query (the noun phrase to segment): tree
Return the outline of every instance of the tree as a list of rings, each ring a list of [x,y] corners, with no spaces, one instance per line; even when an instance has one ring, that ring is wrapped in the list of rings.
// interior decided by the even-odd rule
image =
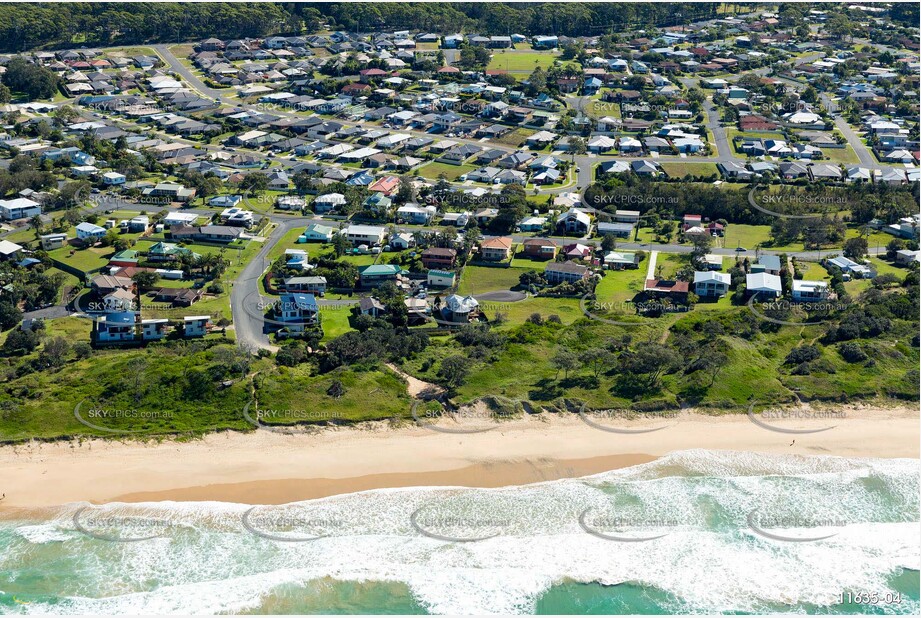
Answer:
[[[331,244],[337,258],[345,254],[351,247],[351,243],[343,232],[333,236]]]
[[[22,320],[22,312],[15,305],[8,301],[0,301],[0,330],[7,330],[12,328]]]
[[[865,237],[856,237],[847,240],[844,244],[843,251],[844,256],[848,257],[854,260],[860,260],[868,253],[868,243]]]
[[[905,244],[904,240],[896,238],[892,240],[887,244],[886,249],[886,255],[887,259],[891,260],[895,260],[898,251],[905,249]]]
[[[21,56],[15,56],[6,64],[6,71],[3,76],[3,81],[12,91],[25,93],[31,99],[45,99],[52,98],[58,90],[60,79],[53,71],[35,64],[28,62]]]
[[[160,275],[153,271],[140,271],[132,276],[132,280],[137,284],[141,291],[148,290],[154,287],[160,281]]]
[[[59,336],[45,341],[43,348],[39,356],[39,364],[46,367],[58,367],[64,364],[66,355],[70,349],[70,345],[67,340]]]
[[[624,355],[621,359],[621,367],[623,371],[638,377],[645,376],[648,387],[655,387],[662,373],[667,372],[674,368],[679,362],[678,354],[670,348],[657,343],[647,343],[635,351]]]
[[[438,374],[449,388],[453,389],[462,386],[470,370],[470,360],[464,356],[459,355],[455,355],[444,358],[441,362]]]
[[[614,235],[610,234],[606,234],[602,236],[601,247],[604,251],[608,252],[613,251],[616,247],[616,239]]]
[[[610,351],[602,347],[596,347],[586,351],[584,355],[586,362],[591,368],[593,376],[598,379],[603,372],[613,364],[614,356]]]
[[[341,380],[334,379],[327,390],[327,395],[336,399],[340,398],[347,392]]]
[[[260,172],[254,172],[245,176],[240,183],[240,188],[245,191],[250,195],[254,195],[260,192],[266,191],[268,187],[268,176]]]
[[[550,360],[551,365],[557,370],[556,377],[557,379],[560,370],[564,370],[564,375],[568,380],[568,373],[572,370],[577,369],[581,364],[578,356],[573,352],[566,348],[561,348]]]
[[[4,342],[2,349],[5,354],[10,355],[19,355],[29,353],[36,349],[40,342],[38,334],[30,330],[20,330],[11,331]]]

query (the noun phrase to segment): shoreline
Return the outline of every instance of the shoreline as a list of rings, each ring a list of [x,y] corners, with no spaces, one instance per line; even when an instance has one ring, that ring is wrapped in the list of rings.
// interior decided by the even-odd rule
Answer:
[[[778,454],[886,458],[919,458],[919,414],[917,408],[837,407],[845,415],[831,422],[817,418],[771,421],[778,427],[814,432],[793,434],[771,431],[752,422],[747,415],[713,416],[684,411],[674,418],[613,420],[605,426],[642,433],[615,433],[590,426],[577,415],[536,414],[494,425],[491,430],[478,433],[443,433],[412,425],[394,428],[381,421],[348,428],[330,427],[290,435],[268,431],[215,433],[191,442],[129,442],[94,440],[49,443],[39,442],[0,447],[0,491],[7,495],[0,503],[0,513],[20,509],[53,507],[72,502],[223,501],[251,504],[276,504],[381,488],[419,486],[501,487],[584,476],[645,463],[672,452],[693,449],[748,451]]]

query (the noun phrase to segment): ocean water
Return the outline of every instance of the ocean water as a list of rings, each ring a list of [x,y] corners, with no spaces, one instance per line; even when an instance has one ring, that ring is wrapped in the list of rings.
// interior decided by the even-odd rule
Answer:
[[[418,488],[378,490],[263,508],[218,502],[91,505],[71,503],[40,516],[0,518],[0,614],[61,613],[425,614],[432,613],[641,614],[699,613],[918,614],[919,604],[919,464],[918,460],[783,456],[690,449],[650,463],[587,477],[496,489]]]

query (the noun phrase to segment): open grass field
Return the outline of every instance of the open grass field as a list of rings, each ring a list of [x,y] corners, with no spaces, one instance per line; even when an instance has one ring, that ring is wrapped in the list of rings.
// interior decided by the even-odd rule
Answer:
[[[517,128],[502,136],[491,140],[495,143],[514,147],[520,147],[526,140],[526,139],[535,133],[533,130],[521,128]]]
[[[416,173],[424,178],[432,180],[438,179],[441,174],[444,174],[449,181],[455,181],[460,176],[477,169],[475,166],[466,164],[458,165],[454,165],[437,162],[432,162],[417,168]]]
[[[853,164],[855,165],[860,163],[860,160],[853,148],[848,144],[845,148],[841,149],[835,148],[825,148],[821,150],[827,159],[827,162],[848,165]]]
[[[559,56],[552,52],[518,51],[509,51],[495,50],[487,67],[488,70],[505,70],[511,72],[525,72],[529,74],[537,67],[548,69]]]
[[[517,268],[505,268],[481,266],[466,266],[463,270],[462,276],[458,288],[458,293],[464,295],[476,295],[486,292],[511,289],[519,284],[519,276],[527,269]]]
[[[661,164],[662,168],[670,178],[682,178],[687,175],[708,177],[709,176],[718,174],[718,170],[715,163],[701,162],[694,162],[692,159],[687,161],[663,161]]]
[[[409,418],[411,405],[405,384],[400,377],[388,370],[365,371],[345,369],[338,369],[324,375],[313,375],[308,365],[301,367],[280,369],[269,379],[262,380],[254,394],[261,407],[264,402],[279,410],[303,411],[304,420],[315,423],[371,420],[390,418]],[[334,380],[340,380],[346,393],[337,399],[326,393]]]

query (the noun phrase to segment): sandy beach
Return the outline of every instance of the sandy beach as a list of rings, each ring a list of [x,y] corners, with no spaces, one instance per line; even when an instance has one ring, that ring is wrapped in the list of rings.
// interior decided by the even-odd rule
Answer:
[[[844,415],[834,419],[799,418],[770,421],[777,427],[796,430],[832,428],[821,432],[792,434],[774,432],[758,425],[745,415],[711,416],[686,412],[667,419],[605,419],[603,426],[623,430],[658,429],[642,433],[618,433],[591,426],[578,416],[541,414],[504,422],[483,433],[444,433],[412,425],[394,428],[376,422],[348,428],[324,428],[293,435],[261,430],[254,433],[222,432],[192,442],[126,442],[99,440],[53,443],[31,443],[0,448],[0,492],[5,494],[0,510],[48,507],[76,501],[115,502],[212,500],[256,504],[275,504],[383,487],[424,486],[462,486],[497,487],[588,475],[650,461],[669,452],[691,449],[750,451],[796,455],[834,455],[848,457],[915,458],[919,457],[919,414],[917,408],[836,407]]]

